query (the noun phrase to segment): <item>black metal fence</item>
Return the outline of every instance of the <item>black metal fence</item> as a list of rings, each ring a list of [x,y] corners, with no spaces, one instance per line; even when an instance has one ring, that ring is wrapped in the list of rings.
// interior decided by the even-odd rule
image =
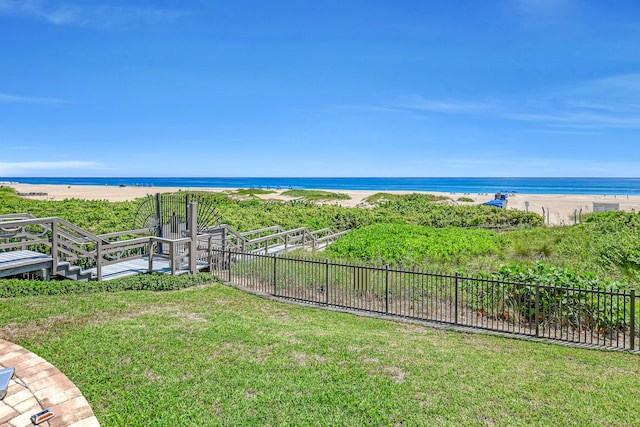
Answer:
[[[511,282],[475,277],[429,273],[423,271],[361,266],[322,261],[218,250],[214,250],[211,261],[211,272],[223,280],[259,292],[293,300],[441,323],[601,347],[635,350],[639,348],[640,338],[637,330],[639,301],[634,290],[622,291],[608,291],[595,288],[576,288]]]

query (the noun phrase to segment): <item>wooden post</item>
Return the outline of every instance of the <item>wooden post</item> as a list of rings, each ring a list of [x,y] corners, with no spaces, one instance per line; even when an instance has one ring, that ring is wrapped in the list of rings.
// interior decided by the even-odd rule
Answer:
[[[102,242],[103,241],[99,240],[96,243],[96,267],[97,279],[98,281],[102,281]]]
[[[156,211],[157,229],[156,233],[158,237],[164,237],[164,230],[162,214],[161,197],[161,193],[156,193],[155,197],[156,201]],[[164,248],[162,243],[159,243],[159,253],[164,253]]]
[[[209,271],[212,275],[214,274],[213,267],[213,257],[214,259],[213,250],[213,235],[209,234],[208,240],[208,244],[207,253],[208,251],[207,258],[207,262],[209,270]]]
[[[149,239],[148,252],[148,273],[151,273],[153,270],[153,250],[154,244],[153,240]]]
[[[169,252],[170,262],[171,274],[174,275],[176,274],[176,269],[175,248],[175,244],[176,243],[172,242],[169,245]]]
[[[197,214],[198,210],[197,203],[195,201],[190,204],[189,213],[189,233],[190,239],[189,262],[189,269],[190,273],[195,275],[197,272]]]
[[[222,230],[221,245],[222,246],[221,248],[223,252],[226,250],[226,228],[223,227],[221,230]]]
[[[51,245],[52,267],[52,271],[54,275],[57,274],[58,258],[58,220],[54,219],[52,223],[52,234]]]

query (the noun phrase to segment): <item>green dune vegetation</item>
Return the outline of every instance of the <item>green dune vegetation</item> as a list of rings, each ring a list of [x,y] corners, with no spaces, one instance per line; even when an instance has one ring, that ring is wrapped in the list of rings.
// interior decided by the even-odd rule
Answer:
[[[211,198],[223,221],[242,232],[278,224],[287,229],[305,226],[311,229],[330,228],[335,231],[352,230],[349,234],[321,254],[297,254],[380,265],[386,264],[441,272],[469,274],[494,274],[504,278],[524,279],[551,283],[558,277],[578,283],[600,283],[617,287],[634,287],[640,280],[640,215],[632,212],[611,212],[591,215],[581,225],[546,227],[540,215],[516,210],[502,210],[484,206],[452,205],[433,195],[415,194],[387,196],[381,193],[372,198],[373,208],[350,208],[304,200],[282,201],[253,199],[243,200],[221,193],[205,193]],[[115,202],[72,199],[53,201],[30,200],[18,197],[12,189],[0,188],[0,213],[27,212],[37,217],[59,216],[94,233],[121,231],[132,227],[138,202]]]
[[[301,198],[306,200],[315,201],[347,200],[351,198],[349,195],[342,193],[338,193],[321,190],[313,190],[298,189],[294,190],[287,190],[282,192],[282,195]]]
[[[103,426],[154,425],[370,425],[383,426],[416,425],[524,426],[533,425],[640,425],[640,415],[635,406],[640,388],[640,366],[636,353],[608,352],[437,329],[276,302],[224,286],[206,272],[193,276],[145,275],[105,282],[0,280],[0,337],[24,346],[55,365],[79,386]],[[346,208],[303,200],[284,202],[211,193],[222,220],[242,232],[268,226],[350,229],[350,233],[322,253],[298,253],[293,256],[321,257],[366,264],[380,264],[575,286],[634,287],[640,278],[639,214],[618,212],[593,215],[578,226],[546,227],[540,215],[478,206],[454,206],[425,194],[378,198],[371,208]],[[139,203],[78,200],[42,201],[19,198],[12,189],[0,188],[0,214],[26,212],[39,217],[58,216],[95,233],[121,231],[131,226]]]
[[[276,192],[276,191],[268,189],[256,188],[241,188],[227,193],[231,195],[244,196],[253,197],[257,197],[257,195],[263,195],[272,194]]]

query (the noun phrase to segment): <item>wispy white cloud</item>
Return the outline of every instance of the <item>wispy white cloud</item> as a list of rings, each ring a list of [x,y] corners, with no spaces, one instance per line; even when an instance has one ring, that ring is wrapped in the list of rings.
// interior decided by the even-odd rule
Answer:
[[[637,100],[637,96],[640,95],[640,73],[629,73],[625,74],[615,75],[594,79],[583,83],[567,90],[568,92],[576,95],[589,96],[625,98],[631,98]]]
[[[558,110],[547,113],[507,113],[503,116],[509,119],[536,122],[553,126],[577,128],[640,128],[640,116],[630,117],[626,117],[609,114],[596,114],[587,112],[573,111],[561,111]]]
[[[67,103],[68,101],[62,99],[56,98],[38,97],[18,95],[12,94],[0,93],[0,104],[5,103],[15,103],[38,104],[58,104]]]
[[[411,95],[402,98],[392,104],[397,108],[440,113],[465,113],[482,111],[490,107],[490,105],[486,103],[465,101],[456,100],[428,99],[418,95]]]
[[[526,108],[515,109],[504,114],[505,118],[541,123],[551,126],[581,128],[640,128],[640,74],[625,74],[606,77],[583,82],[567,87],[559,88],[548,94],[546,98],[541,98],[535,106],[530,105]]]
[[[54,25],[65,25],[88,28],[101,29],[118,29],[136,27],[140,25],[170,23],[188,14],[187,11],[166,9],[156,7],[122,6],[106,4],[94,4],[90,5],[56,1],[45,2],[40,0],[0,0],[0,14],[22,16],[47,22]]]
[[[29,161],[27,162],[0,162],[0,176],[8,177],[11,176],[18,176],[46,171],[73,170],[91,170],[103,168],[97,163],[92,161]]]
[[[460,99],[431,99],[415,95],[406,96],[378,108],[370,107],[368,111],[383,111],[404,112],[427,116],[432,113],[458,115],[489,119],[511,120],[534,123],[543,128],[556,129],[592,130],[602,128],[618,128],[635,129],[640,127],[640,74],[627,74],[596,79],[565,87],[550,88],[546,93],[542,92],[534,94],[517,94],[495,98],[490,100]]]
[[[6,147],[7,150],[15,150],[34,151],[40,150],[43,148],[34,145],[30,146],[17,146],[13,145],[9,147]]]

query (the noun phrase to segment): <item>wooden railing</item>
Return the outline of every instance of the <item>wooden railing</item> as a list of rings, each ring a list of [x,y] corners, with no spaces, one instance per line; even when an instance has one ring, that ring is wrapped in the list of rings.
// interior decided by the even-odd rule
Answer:
[[[23,214],[0,215],[0,251],[26,249],[51,255],[52,261],[51,273],[57,274],[59,264],[66,262],[79,266],[84,270],[95,269],[95,279],[102,280],[103,267],[129,260],[148,258],[149,272],[153,270],[154,259],[164,259],[169,261],[171,274],[194,273],[204,265],[208,266],[222,261],[217,259],[219,250],[234,250],[252,253],[277,253],[299,248],[321,249],[347,232],[336,233],[327,228],[312,232],[304,227],[284,231],[279,225],[241,233],[226,224],[204,230],[204,234],[192,235],[187,229],[187,237],[176,239],[161,238],[151,234],[154,230],[146,229],[139,229],[96,235],[58,217],[38,218],[22,213]],[[197,206],[193,212],[197,213]]]

